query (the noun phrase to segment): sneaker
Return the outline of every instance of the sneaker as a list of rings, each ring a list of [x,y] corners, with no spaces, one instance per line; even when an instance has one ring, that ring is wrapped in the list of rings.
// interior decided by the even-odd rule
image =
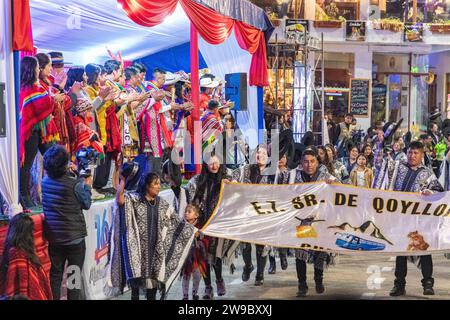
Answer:
[[[199,300],[199,295],[195,294],[194,293],[192,297],[193,299],[194,300]]]
[[[305,297],[308,291],[308,287],[306,283],[307,282],[301,282],[303,283],[299,283],[298,288],[297,297]]]
[[[211,285],[209,286],[205,286],[205,291],[203,297],[204,300],[212,300],[214,296],[213,291],[213,289]]]
[[[226,293],[226,289],[225,284],[223,279],[219,280],[221,281],[217,280],[216,279],[217,291],[218,296],[224,296]]]
[[[189,299],[188,295],[183,295],[182,301],[183,300],[189,300]]]
[[[105,198],[105,195],[100,193],[95,189],[93,188],[91,191],[91,193],[92,197],[91,195],[92,200],[101,200]]]
[[[253,265],[249,265],[251,266],[247,268],[248,267],[244,266],[242,276],[242,280],[243,282],[247,282],[249,280],[251,272],[254,270],[254,266]]]

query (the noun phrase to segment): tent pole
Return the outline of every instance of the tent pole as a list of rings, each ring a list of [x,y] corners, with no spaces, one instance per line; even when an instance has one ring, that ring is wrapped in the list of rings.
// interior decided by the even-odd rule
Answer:
[[[199,68],[198,45],[198,33],[195,27],[191,21],[190,28],[190,59],[191,81],[191,87],[192,101],[194,105],[193,114],[192,114],[194,122],[194,140],[194,153],[195,173],[199,174],[201,170],[202,149],[201,148],[202,142],[201,127],[201,123],[199,123],[200,118],[199,93]]]

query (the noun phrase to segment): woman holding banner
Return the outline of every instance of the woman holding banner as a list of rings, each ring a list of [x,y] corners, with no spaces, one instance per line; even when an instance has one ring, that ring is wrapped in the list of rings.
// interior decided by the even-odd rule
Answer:
[[[269,165],[268,152],[267,146],[260,144],[256,150],[256,164],[248,164],[233,171],[233,181],[244,183],[257,184],[275,184],[276,169],[272,171]],[[257,268],[257,272],[255,281],[255,285],[258,286],[262,285],[264,281],[264,271],[267,260],[267,254],[268,248],[266,249],[264,245],[256,245]],[[249,280],[251,273],[254,269],[251,258],[251,254],[252,248],[251,243],[244,243],[243,252],[242,252],[245,265],[243,270],[242,279],[245,282]],[[281,176],[278,180],[282,181],[284,180]]]

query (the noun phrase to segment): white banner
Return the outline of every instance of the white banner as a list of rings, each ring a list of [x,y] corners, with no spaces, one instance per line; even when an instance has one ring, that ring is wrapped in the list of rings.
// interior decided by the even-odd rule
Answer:
[[[86,238],[86,251],[85,260],[83,268],[84,290],[87,300],[101,300],[108,299],[111,294],[107,285],[107,270],[106,265],[108,261],[108,253],[109,233],[112,222],[112,213],[114,202],[111,199],[110,201],[94,202],[89,210],[84,211],[88,235]]]
[[[450,192],[436,193],[430,196],[425,196],[415,193],[397,192],[360,188],[339,184],[328,185],[322,182],[290,185],[259,185],[232,183],[223,185],[219,202],[211,218],[202,230],[206,235],[252,243],[281,247],[321,250],[349,254],[369,253],[373,254],[420,255],[450,251]]]
[[[86,249],[85,261],[83,267],[83,282],[86,299],[91,300],[104,300],[115,296],[120,293],[110,288],[108,281],[107,267],[109,250],[109,243],[110,229],[112,225],[112,216],[114,200],[107,200],[105,201],[94,202],[89,210],[84,211],[87,228]],[[171,189],[161,191],[159,195],[172,205],[174,195]]]

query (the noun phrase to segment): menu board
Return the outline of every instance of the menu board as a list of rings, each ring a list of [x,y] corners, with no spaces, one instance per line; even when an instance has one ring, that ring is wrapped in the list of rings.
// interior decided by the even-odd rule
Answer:
[[[371,83],[370,79],[351,78],[350,83],[349,111],[354,114],[354,116],[364,117],[368,117],[370,113],[370,97]]]

